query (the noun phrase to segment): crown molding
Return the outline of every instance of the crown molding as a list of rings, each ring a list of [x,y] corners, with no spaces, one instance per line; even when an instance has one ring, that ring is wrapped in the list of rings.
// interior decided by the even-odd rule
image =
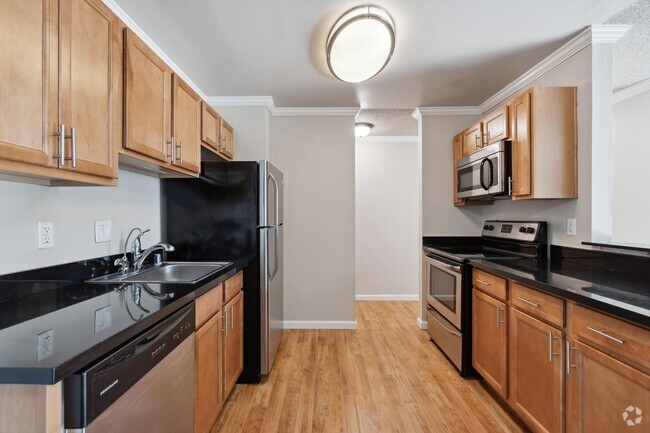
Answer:
[[[274,107],[276,108],[270,112],[273,116],[282,117],[305,116],[355,116],[360,111],[360,107]]]
[[[272,97],[270,96],[213,96],[205,99],[208,104],[213,107],[266,107],[271,111],[276,108]]]
[[[623,36],[630,26],[610,25],[593,25],[586,28],[566,43],[530,69],[501,90],[489,98],[478,107],[483,114],[506,100],[513,97],[530,86],[535,80],[576,54],[583,49],[594,43],[614,43]]]
[[[650,91],[650,79],[647,79],[638,83],[613,93],[613,103],[617,103],[635,96],[640,94],[646,92]]]
[[[411,115],[414,119],[418,120],[418,121],[422,119],[422,114],[419,108],[416,108]]]
[[[480,115],[481,113],[480,108],[473,106],[445,106],[441,107],[419,107],[417,110],[420,116],[438,116],[461,115]]]
[[[420,138],[416,135],[411,136],[374,136],[356,137],[354,142],[361,143],[417,143]]]
[[[206,99],[208,98],[195,83],[182,70],[144,31],[114,0],[102,0],[104,4],[124,22],[128,28],[140,38],[147,45],[169,66],[170,66],[174,73],[181,77],[183,81],[189,85],[201,98]]]

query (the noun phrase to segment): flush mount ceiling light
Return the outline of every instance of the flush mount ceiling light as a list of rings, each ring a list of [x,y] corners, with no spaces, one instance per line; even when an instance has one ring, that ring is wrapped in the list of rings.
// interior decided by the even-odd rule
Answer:
[[[326,46],[328,67],[333,75],[341,81],[352,83],[357,83],[370,79],[383,70],[390,60],[394,50],[395,42],[395,28],[393,20],[384,9],[376,6],[367,5],[353,8],[342,15],[336,22],[329,33]]]
[[[359,122],[355,123],[355,136],[358,137],[363,137],[367,136],[370,132],[374,125],[370,123],[362,122]]]

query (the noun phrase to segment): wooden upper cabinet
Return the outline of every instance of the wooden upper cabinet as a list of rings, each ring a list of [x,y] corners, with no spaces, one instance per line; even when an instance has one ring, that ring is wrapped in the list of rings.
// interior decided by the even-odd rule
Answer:
[[[508,394],[507,355],[508,351],[507,342],[507,313],[506,304],[473,288],[472,323],[472,364],[487,383],[500,395],[505,399]]]
[[[483,142],[485,146],[502,140],[506,140],[510,138],[509,105],[504,105],[491,113],[482,119],[483,127]]]
[[[538,320],[514,308],[510,308],[509,333],[509,404],[536,433],[561,433],[563,429],[563,396],[564,392],[563,357],[563,336],[561,331]]]
[[[619,433],[634,431],[647,431],[648,419],[647,411],[650,406],[650,376],[598,350],[574,340],[567,343],[570,368],[567,375],[567,400],[566,433],[589,433],[596,432]]]
[[[65,133],[73,135],[72,140],[66,140],[66,157],[72,157],[73,153],[76,160],[76,168],[69,161],[62,168],[105,177],[117,177],[117,154],[114,145],[114,122],[120,122],[118,107],[120,99],[114,88],[119,77],[117,68],[114,62],[117,40],[115,33],[118,29],[118,18],[99,0],[61,0],[60,82],[61,94],[59,122],[69,128]]]
[[[577,103],[575,87],[550,87],[546,88],[533,88],[520,95],[511,102],[511,114],[513,199],[564,199],[577,198]]]
[[[172,132],[174,148],[172,152],[172,164],[179,166],[193,172],[199,172],[200,158],[201,124],[201,105],[202,101],[198,94],[174,73],[172,80],[172,86],[173,90],[172,97],[173,102],[172,123]]]
[[[171,111],[171,69],[141,40],[127,27],[124,31],[124,147],[138,153],[162,162],[167,162],[172,150]]]
[[[453,204],[456,206],[461,206],[465,204],[465,200],[457,198],[457,184],[458,180],[457,175],[457,161],[463,157],[463,134],[461,133],[454,136],[453,141],[453,163],[452,167],[453,183]]]
[[[243,370],[243,292],[239,292],[224,308],[224,314],[229,319],[225,322],[228,328],[225,338],[224,349],[224,396],[228,395],[234,386],[240,375]]]
[[[56,137],[52,137],[52,132],[57,130],[55,113],[53,109],[56,105],[57,68],[57,49],[56,36],[58,32],[57,11],[55,2],[43,1],[0,1],[0,83],[0,143],[0,158],[44,166],[51,165],[50,147],[56,143]]]
[[[219,151],[221,143],[220,138],[221,118],[204,100],[202,103],[201,130],[201,141],[207,146],[216,151]]]
[[[467,155],[482,147],[483,126],[481,122],[479,122],[462,132],[463,140],[463,156]]]
[[[216,420],[224,401],[223,386],[223,319],[222,314],[220,310],[196,331],[195,356],[195,433],[209,433]],[[224,293],[219,291],[220,296]]]
[[[220,127],[222,143],[221,152],[227,159],[234,159],[234,130],[222,117],[221,122],[221,127]]]

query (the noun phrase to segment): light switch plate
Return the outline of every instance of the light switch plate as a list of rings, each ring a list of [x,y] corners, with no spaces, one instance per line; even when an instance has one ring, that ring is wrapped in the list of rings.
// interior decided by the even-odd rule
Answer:
[[[577,226],[576,228],[577,223],[575,218],[571,219],[567,219],[567,235],[572,236],[576,236],[577,232]]]
[[[53,222],[37,222],[38,234],[38,238],[37,249],[44,249],[53,248],[54,234],[54,226]]]
[[[95,221],[95,243],[111,242],[111,238],[112,224],[110,220],[105,220],[103,221]]]

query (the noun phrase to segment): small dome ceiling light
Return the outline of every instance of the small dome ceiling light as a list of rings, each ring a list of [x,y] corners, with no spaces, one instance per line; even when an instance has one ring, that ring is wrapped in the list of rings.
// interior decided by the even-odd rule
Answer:
[[[370,132],[374,125],[370,123],[362,122],[359,122],[355,123],[355,136],[358,137],[364,137],[368,136]]]
[[[330,31],[327,40],[326,49],[328,66],[332,74],[338,79],[345,82],[354,83],[365,81],[373,77],[383,70],[391,59],[395,45],[395,28],[393,20],[386,10],[377,6],[367,5],[355,7],[343,14],[336,22]]]

